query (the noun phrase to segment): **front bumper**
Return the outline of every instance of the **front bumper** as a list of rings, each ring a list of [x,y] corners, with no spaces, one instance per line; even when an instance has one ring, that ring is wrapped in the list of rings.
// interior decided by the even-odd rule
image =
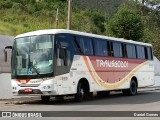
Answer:
[[[34,86],[30,87],[29,86],[21,87],[20,84],[19,86],[15,80],[12,80],[12,91],[13,95],[17,95],[30,94],[35,95],[33,94],[37,95],[35,94],[48,95],[57,95],[57,94],[56,86],[55,88],[53,83],[52,80],[48,80],[44,81],[38,86],[32,87]],[[26,89],[30,89],[29,91]]]

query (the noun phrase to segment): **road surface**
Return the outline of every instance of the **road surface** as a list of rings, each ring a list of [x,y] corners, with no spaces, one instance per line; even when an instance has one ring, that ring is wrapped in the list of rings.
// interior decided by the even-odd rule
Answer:
[[[139,92],[136,96],[123,96],[120,92],[116,93],[114,92],[109,96],[100,98],[100,97],[95,96],[92,100],[88,100],[81,103],[73,102],[75,101],[71,99],[63,101],[52,101],[48,103],[43,103],[40,101],[33,101],[27,104],[9,104],[4,106],[0,106],[0,111],[16,111],[20,112],[25,111],[36,111],[34,112],[43,111],[57,111],[52,114],[53,115],[55,114],[62,117],[58,117],[50,118],[52,117],[47,117],[44,119],[51,120],[59,120],[63,119],[72,120],[85,120],[83,119],[90,120],[101,120],[112,119],[125,120],[132,119],[132,120],[136,119],[140,120],[153,119],[160,119],[160,94],[160,90],[157,90],[153,91],[143,91]],[[123,114],[132,114],[140,114],[138,113],[142,111],[141,115],[149,113],[152,111],[153,114],[157,114],[159,117],[137,117],[133,117],[134,115],[131,117],[133,118],[128,117],[124,117],[119,114]],[[97,117],[100,116],[100,112],[96,112],[96,111],[100,111],[103,113],[102,116],[106,116],[108,114],[106,111],[111,111],[116,116],[113,118],[112,113],[109,113],[112,117]],[[72,117],[66,117],[66,111],[70,111],[71,114],[68,114]],[[90,116],[88,117],[83,117],[86,115],[84,111],[88,111],[86,113]],[[36,120],[42,120],[45,118],[33,118]],[[10,118],[0,118],[0,120],[7,119],[7,120]],[[15,120],[21,119],[19,118],[11,118]],[[75,116],[80,116],[81,113],[82,117],[77,117]],[[121,113],[121,111],[126,111],[126,112]],[[127,111],[134,111],[135,112],[129,112]],[[106,113],[106,115],[105,115],[105,111]],[[154,112],[157,111],[159,112]]]

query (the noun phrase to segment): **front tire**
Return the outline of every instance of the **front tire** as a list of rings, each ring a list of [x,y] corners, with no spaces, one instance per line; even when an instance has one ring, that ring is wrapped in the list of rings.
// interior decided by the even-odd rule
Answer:
[[[82,102],[84,98],[84,94],[85,94],[84,88],[81,83],[78,83],[77,90],[77,92],[75,96],[75,100],[78,102]]]
[[[133,79],[132,78],[130,85],[130,87],[131,88],[127,89],[122,90],[123,94],[126,95],[133,96],[137,94],[137,84],[135,80]]]

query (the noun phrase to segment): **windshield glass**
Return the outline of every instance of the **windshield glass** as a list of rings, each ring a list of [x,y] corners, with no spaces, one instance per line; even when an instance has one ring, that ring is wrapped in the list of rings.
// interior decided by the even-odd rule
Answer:
[[[17,75],[31,75],[38,74],[36,75],[49,73],[53,72],[53,47],[52,36],[50,35],[40,35],[38,36],[33,36],[21,38],[17,38],[14,43],[13,55],[12,64],[12,74]]]

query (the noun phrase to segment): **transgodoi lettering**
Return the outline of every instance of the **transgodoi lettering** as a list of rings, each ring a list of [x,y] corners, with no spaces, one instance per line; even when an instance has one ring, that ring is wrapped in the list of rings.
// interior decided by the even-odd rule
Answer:
[[[106,61],[102,60],[98,60],[97,58],[96,63],[97,61],[97,67],[109,67],[114,68],[112,67],[117,68],[127,68],[128,66],[128,61],[124,61],[112,60],[104,60]]]

